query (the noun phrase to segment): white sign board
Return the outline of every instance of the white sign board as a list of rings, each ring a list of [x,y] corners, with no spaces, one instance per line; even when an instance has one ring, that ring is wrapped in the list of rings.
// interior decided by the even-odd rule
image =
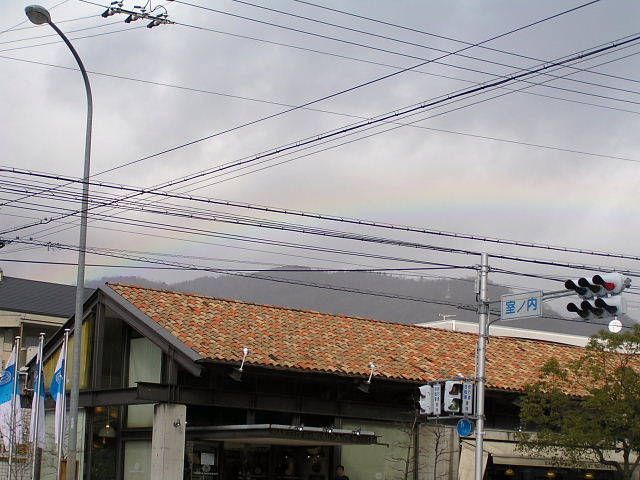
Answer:
[[[539,317],[542,315],[542,292],[540,291],[526,293],[503,295],[501,297],[501,320],[507,320],[520,318]]]
[[[470,382],[463,382],[462,397],[462,414],[473,414],[473,398],[474,384]]]
[[[433,415],[439,416],[442,412],[442,383],[438,383],[433,385]]]

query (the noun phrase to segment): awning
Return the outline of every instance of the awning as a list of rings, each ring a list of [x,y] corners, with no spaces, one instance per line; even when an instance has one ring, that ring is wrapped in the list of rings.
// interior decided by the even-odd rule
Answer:
[[[475,442],[462,441],[461,446],[460,459],[458,469],[458,480],[475,480]],[[488,458],[488,453],[486,449],[483,449],[483,465],[482,470],[485,471]],[[489,442],[484,441],[484,445]]]
[[[483,471],[486,467],[489,454],[494,464],[510,465],[515,466],[533,466],[544,467],[565,466],[558,464],[558,459],[548,457],[536,456],[517,450],[515,442],[483,441]],[[471,440],[462,440],[461,451],[458,473],[458,480],[474,480],[475,466],[475,442]],[[579,468],[593,470],[611,470],[612,468],[593,461],[580,462],[578,465],[565,465],[570,468]],[[612,451],[607,456],[609,459],[623,461],[621,455]]]
[[[236,425],[197,427],[188,427],[186,433],[187,437],[205,440],[212,440],[243,443],[311,446],[334,445],[368,445],[377,443],[377,437],[373,431],[355,430],[272,424],[248,424],[246,425]]]

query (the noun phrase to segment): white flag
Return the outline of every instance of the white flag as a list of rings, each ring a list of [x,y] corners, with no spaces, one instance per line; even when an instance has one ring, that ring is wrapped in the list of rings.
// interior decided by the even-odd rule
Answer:
[[[66,345],[63,345],[60,352],[55,369],[54,375],[50,387],[50,393],[56,403],[55,412],[55,444],[59,445],[61,435],[63,431],[64,417],[64,413],[65,406],[64,402],[65,388],[64,384],[65,378],[65,367],[66,361],[65,357],[66,349]]]
[[[23,425],[19,391],[17,387],[15,390],[17,395],[13,396],[14,388],[14,384],[17,378],[16,373],[16,349],[14,347],[4,371],[0,377],[0,432],[2,435],[3,442],[6,450],[9,450],[11,439],[11,432],[14,431],[14,445],[22,443],[22,433]],[[11,417],[12,409],[12,399],[14,400],[15,418]]]
[[[37,436],[37,446],[44,449],[45,447],[45,407],[44,403],[45,399],[45,391],[44,378],[42,366],[41,355],[42,350],[41,347],[38,353],[36,372],[36,378],[34,382],[34,393],[32,402],[31,417],[29,440],[34,444]]]

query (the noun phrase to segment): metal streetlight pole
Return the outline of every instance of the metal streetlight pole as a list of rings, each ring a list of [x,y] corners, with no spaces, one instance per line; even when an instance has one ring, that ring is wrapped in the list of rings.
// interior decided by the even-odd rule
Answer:
[[[76,50],[61,30],[52,22],[50,14],[44,7],[35,5],[25,7],[25,12],[30,21],[37,25],[48,23],[65,43],[73,55],[81,71],[85,85],[87,100],[87,113],[82,197],[81,204],[81,216],[75,305],[74,326],[73,332],[74,336],[73,365],[71,383],[69,419],[69,433],[67,457],[67,480],[75,480],[76,476],[79,388],[80,384],[80,365],[84,293],[85,257],[87,230],[87,220],[91,140],[93,107],[91,90],[88,76],[85,68]]]
[[[476,393],[476,414],[477,416],[476,425],[475,465],[474,474],[474,480],[482,480],[484,472],[484,446],[485,394],[485,388],[486,380],[485,376],[486,358],[486,348],[488,333],[488,313],[489,309],[487,293],[488,274],[489,268],[488,255],[482,252],[479,270],[478,300],[479,304],[479,329],[477,350]]]

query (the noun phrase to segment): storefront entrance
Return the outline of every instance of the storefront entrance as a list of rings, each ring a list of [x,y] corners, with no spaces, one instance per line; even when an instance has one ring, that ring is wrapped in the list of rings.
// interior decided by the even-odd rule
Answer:
[[[329,447],[323,447],[235,444],[225,444],[223,457],[222,474],[222,480],[329,480]]]
[[[188,442],[185,460],[185,480],[331,480],[332,466],[332,446],[306,446],[270,445],[226,442],[195,442]]]
[[[611,470],[591,469],[577,469],[550,467],[540,467],[516,465],[510,465],[488,464],[484,478],[486,480],[615,480],[615,472]]]
[[[518,450],[515,442],[495,441],[484,441],[485,465],[484,480],[615,480],[615,472],[599,463],[586,461],[573,465],[558,466],[559,460],[556,458],[532,455]],[[474,442],[469,440],[463,440],[458,473],[459,480],[473,480],[474,476],[475,446]]]

